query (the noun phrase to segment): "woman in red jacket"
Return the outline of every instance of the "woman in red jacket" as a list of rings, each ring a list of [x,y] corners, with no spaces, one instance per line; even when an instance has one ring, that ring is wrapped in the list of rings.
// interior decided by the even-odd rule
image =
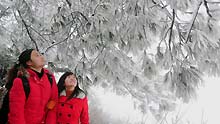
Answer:
[[[59,96],[57,110],[57,124],[89,124],[88,104],[88,101],[85,92],[79,88],[76,76],[71,72],[67,72],[63,74],[59,80],[58,85],[58,90]]]
[[[45,60],[43,56],[37,51],[33,49],[28,49],[24,51],[23,51],[19,57],[18,64],[17,64],[9,71],[8,80],[9,84],[12,82],[10,88],[9,95],[9,106],[8,123],[11,124],[40,124],[44,123],[49,124],[56,124],[56,108],[54,107],[50,107],[51,110],[47,109],[48,103],[56,103],[58,99],[58,91],[55,80],[54,76],[52,74],[52,85],[50,82],[48,78],[49,71],[43,68],[45,64]],[[20,77],[22,76],[25,77],[28,81],[30,90],[29,94],[27,98],[25,93],[23,83]]]

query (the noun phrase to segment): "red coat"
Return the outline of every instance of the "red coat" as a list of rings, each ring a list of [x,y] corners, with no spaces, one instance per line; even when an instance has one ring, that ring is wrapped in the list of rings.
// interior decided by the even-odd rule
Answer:
[[[66,95],[62,95],[59,97],[57,109],[57,124],[89,124],[88,104],[88,101],[86,96],[81,94],[80,97],[69,99],[71,100],[67,100],[67,99]]]
[[[58,92],[55,79],[53,75],[53,81],[52,88],[46,73],[49,73],[48,70],[44,69],[44,73],[41,79],[39,79],[39,78],[35,72],[29,69],[27,69],[27,70],[29,77],[28,77],[30,88],[30,93],[28,98],[26,102],[26,98],[25,93],[24,91],[22,81],[20,78],[16,78],[13,83],[13,85],[9,93],[9,107],[10,111],[8,115],[9,120],[9,124],[40,124],[42,121],[47,110],[46,111],[46,106],[49,100],[55,100],[57,103],[58,97]],[[48,112],[46,120],[46,124],[56,124],[56,106],[55,108]]]

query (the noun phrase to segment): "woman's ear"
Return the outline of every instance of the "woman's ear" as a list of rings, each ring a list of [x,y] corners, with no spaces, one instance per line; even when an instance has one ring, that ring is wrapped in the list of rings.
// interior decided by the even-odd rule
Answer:
[[[29,60],[25,63],[29,66],[31,66],[33,64],[31,60]]]

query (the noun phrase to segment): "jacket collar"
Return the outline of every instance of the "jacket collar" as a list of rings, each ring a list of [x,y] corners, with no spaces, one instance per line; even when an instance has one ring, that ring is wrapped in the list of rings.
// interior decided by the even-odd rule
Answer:
[[[29,68],[27,69],[28,75],[28,76],[33,77],[38,77],[38,74],[33,70]],[[50,72],[46,69],[42,68],[42,70],[44,74],[43,75],[47,73],[48,73]],[[43,76],[42,75],[42,77],[43,77]]]
[[[28,67],[27,72],[28,72],[30,76],[37,76],[37,73],[33,70],[29,68]],[[41,70],[45,73],[48,73],[49,71],[47,69],[41,68],[44,70]]]
[[[81,99],[85,98],[85,94],[81,92],[80,92],[78,96],[75,98],[80,98]],[[60,96],[66,96],[66,91],[64,89],[60,94]]]

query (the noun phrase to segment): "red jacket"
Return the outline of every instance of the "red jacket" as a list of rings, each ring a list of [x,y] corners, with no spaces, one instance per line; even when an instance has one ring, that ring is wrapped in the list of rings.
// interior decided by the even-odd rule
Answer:
[[[89,124],[88,104],[88,102],[87,97],[83,94],[82,96],[82,92],[79,96],[80,97],[69,99],[71,100],[67,100],[65,93],[62,96],[62,92],[60,97],[59,97],[57,109],[57,124]]]
[[[46,73],[49,73],[48,70],[44,69],[44,73],[40,80],[39,78],[35,72],[30,69],[27,69],[30,88],[30,93],[28,99],[26,100],[25,92],[24,91],[22,81],[20,78],[16,78],[13,83],[13,85],[9,93],[9,107],[10,111],[8,115],[9,120],[9,124],[40,124],[44,119],[46,124],[56,124],[56,106],[55,108],[48,112],[48,113],[45,120],[45,114],[47,110],[46,106],[49,100],[55,100],[57,103],[58,97],[58,92],[55,79],[53,75],[53,81],[52,88]]]

